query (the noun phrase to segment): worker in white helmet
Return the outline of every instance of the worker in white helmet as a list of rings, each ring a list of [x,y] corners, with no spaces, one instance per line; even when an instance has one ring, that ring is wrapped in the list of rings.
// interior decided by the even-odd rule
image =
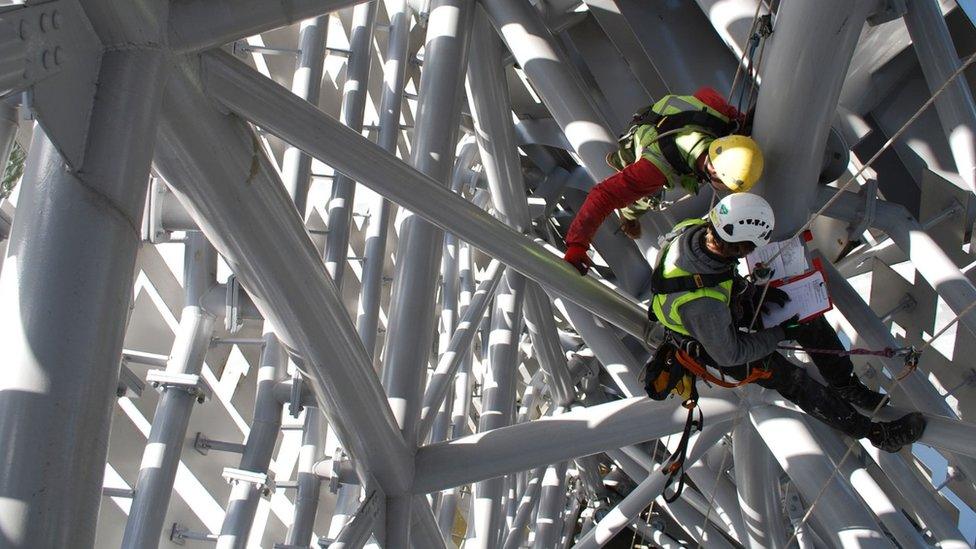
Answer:
[[[735,193],[722,198],[704,219],[689,219],[678,224],[662,248],[652,281],[651,315],[667,329],[667,341],[695,356],[699,365],[717,372],[719,376],[752,382],[777,391],[812,416],[855,438],[868,437],[874,445],[891,453],[920,438],[926,424],[921,414],[913,413],[891,422],[873,422],[833,388],[822,385],[776,351],[780,341],[793,340],[809,345],[809,328],[794,317],[778,325],[751,332],[742,331],[751,321],[753,308],[747,305],[745,318],[734,318],[733,313],[742,294],[743,280],[735,274],[738,261],[759,246],[767,244],[775,222],[773,210],[762,197],[748,193]],[[818,367],[824,371],[824,362],[814,357]]]

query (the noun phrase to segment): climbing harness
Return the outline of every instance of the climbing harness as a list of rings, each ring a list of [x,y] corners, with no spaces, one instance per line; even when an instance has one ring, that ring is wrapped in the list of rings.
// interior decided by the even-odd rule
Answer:
[[[668,331],[664,341],[657,349],[653,357],[646,365],[644,375],[645,390],[649,397],[655,400],[666,400],[672,393],[682,399],[682,406],[688,411],[684,427],[677,447],[660,471],[667,476],[665,491],[673,484],[677,483],[674,494],[664,496],[667,502],[672,502],[680,496],[685,484],[684,469],[690,438],[693,432],[700,432],[704,425],[703,413],[698,406],[699,394],[697,388],[697,380],[727,388],[733,388],[771,377],[772,371],[757,367],[752,367],[747,376],[737,382],[731,382],[713,375],[700,360],[700,345],[692,339],[679,340],[675,333]]]

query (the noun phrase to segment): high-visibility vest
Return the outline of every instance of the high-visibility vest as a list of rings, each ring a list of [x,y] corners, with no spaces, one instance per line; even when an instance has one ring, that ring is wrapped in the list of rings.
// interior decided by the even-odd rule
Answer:
[[[651,302],[653,311],[658,321],[670,330],[685,336],[691,335],[684,326],[679,313],[682,306],[687,303],[696,299],[707,298],[718,300],[727,305],[730,303],[733,281],[730,275],[727,280],[722,281],[715,285],[700,285],[696,289],[667,293],[654,293]],[[661,257],[655,270],[655,276],[660,276],[665,280],[678,278],[682,277],[701,280],[700,276],[685,270],[675,265],[675,254],[671,253],[672,245],[677,241],[678,237],[692,227],[699,226],[707,222],[703,219],[689,219],[677,224],[673,233],[679,233],[665,245],[661,252]]]
[[[699,182],[694,173],[697,160],[707,149],[715,138],[729,133],[735,127],[730,119],[691,95],[668,95],[635,116],[634,125],[619,139],[620,149],[607,157],[610,165],[619,170],[640,158],[646,158],[665,175],[669,189],[679,185],[691,193],[698,193]],[[662,145],[669,147],[670,151],[662,150]]]

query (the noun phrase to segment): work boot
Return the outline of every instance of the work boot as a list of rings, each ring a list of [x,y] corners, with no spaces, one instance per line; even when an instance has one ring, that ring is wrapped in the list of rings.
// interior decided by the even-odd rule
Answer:
[[[853,405],[863,409],[872,411],[876,409],[881,403],[885,399],[885,395],[872,390],[867,387],[856,376],[852,376],[845,385],[833,385],[832,388],[839,396]]]
[[[868,438],[875,447],[890,453],[898,452],[903,446],[911,444],[919,440],[923,433],[926,425],[926,420],[920,412],[912,412],[896,420],[887,422],[876,422],[872,424]]]

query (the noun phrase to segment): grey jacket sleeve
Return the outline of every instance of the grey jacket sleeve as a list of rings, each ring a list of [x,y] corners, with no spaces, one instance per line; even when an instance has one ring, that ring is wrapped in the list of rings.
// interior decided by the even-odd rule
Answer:
[[[679,313],[683,324],[693,338],[700,342],[706,351],[716,362],[718,366],[735,366],[763,358],[775,351],[778,343],[785,338],[783,331],[779,326],[752,333],[742,332],[735,328],[728,305],[716,299],[701,298],[690,301],[681,306]]]

